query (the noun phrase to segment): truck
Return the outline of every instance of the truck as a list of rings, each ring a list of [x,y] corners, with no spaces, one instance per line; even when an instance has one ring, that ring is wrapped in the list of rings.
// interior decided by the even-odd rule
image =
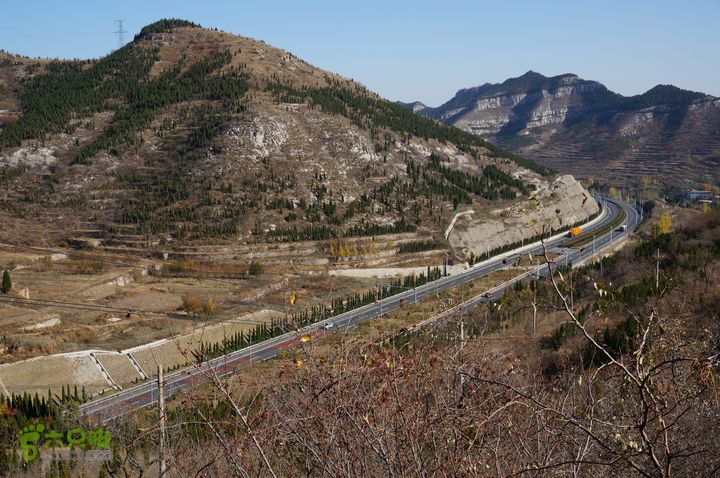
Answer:
[[[572,227],[568,233],[568,237],[574,237],[578,235],[582,232],[582,228],[580,227]]]
[[[618,232],[623,232],[627,231],[627,224],[622,224],[615,230]]]

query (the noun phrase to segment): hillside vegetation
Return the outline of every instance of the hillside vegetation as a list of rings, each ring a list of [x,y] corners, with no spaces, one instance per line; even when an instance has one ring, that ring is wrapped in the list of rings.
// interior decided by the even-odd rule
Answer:
[[[252,240],[314,240],[353,235],[370,235],[410,231],[417,227],[439,228],[458,204],[509,201],[527,195],[533,175],[549,176],[552,171],[500,149],[471,134],[415,114],[378,97],[357,84],[314,68],[289,54],[256,41],[206,29],[185,20],[162,20],[143,28],[133,42],[97,61],[60,61],[37,64],[23,59],[6,71],[25,77],[11,92],[21,105],[21,115],[0,131],[0,147],[4,152],[0,176],[13,192],[3,198],[3,211],[10,221],[28,227],[23,219],[40,216],[51,222],[70,213],[93,236],[132,244],[131,236],[168,234],[175,240],[245,237]],[[407,164],[422,165],[430,161],[422,177],[427,186],[416,189],[396,186],[409,183]]]
[[[401,476],[616,476],[715,476],[720,468],[718,444],[712,438],[720,428],[717,398],[720,361],[718,354],[720,295],[715,285],[720,277],[720,213],[696,214],[679,230],[644,236],[614,257],[572,271],[560,270],[552,279],[520,283],[496,303],[482,305],[468,316],[453,318],[410,335],[403,330],[370,346],[316,338],[257,370],[246,368],[238,381],[214,381],[203,390],[173,402],[167,445],[173,456],[172,468],[182,474],[195,474],[201,469],[222,475]],[[152,463],[153,438],[116,423],[119,441],[111,471],[131,473]],[[154,412],[139,413],[139,426],[145,431],[155,423]],[[658,284],[654,276],[659,253],[660,267]]]

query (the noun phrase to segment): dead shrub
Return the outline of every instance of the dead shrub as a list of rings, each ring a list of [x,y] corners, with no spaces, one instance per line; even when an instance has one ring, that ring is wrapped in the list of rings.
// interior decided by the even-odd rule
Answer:
[[[203,300],[199,297],[195,295],[189,294],[183,295],[183,309],[188,312],[195,312],[199,310],[203,309],[204,305]]]

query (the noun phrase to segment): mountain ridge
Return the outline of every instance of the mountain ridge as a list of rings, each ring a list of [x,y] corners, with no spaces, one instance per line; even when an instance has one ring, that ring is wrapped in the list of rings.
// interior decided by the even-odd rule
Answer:
[[[716,134],[720,125],[720,99],[703,93],[685,90],[672,85],[660,84],[639,95],[625,96],[613,92],[597,81],[583,79],[571,73],[547,77],[531,70],[522,75],[496,84],[486,83],[475,87],[460,89],[451,99],[439,106],[423,108],[419,113],[464,129],[554,169],[586,179],[608,178],[622,182],[636,183],[644,176],[671,176],[694,181],[716,180],[716,168],[720,165],[720,142]]]
[[[529,71],[518,77],[510,78],[500,83],[491,83],[487,82],[477,86],[459,89],[451,99],[436,107],[429,106],[418,100],[406,103],[398,101],[400,105],[422,105],[426,111],[440,111],[448,109],[448,105],[457,104],[459,99],[466,98],[471,95],[514,94],[535,92],[542,89],[549,90],[575,83],[594,85],[597,89],[604,90],[609,97],[614,97],[619,104],[630,103],[633,108],[638,104],[647,104],[651,106],[662,104],[663,98],[672,97],[671,103],[678,101],[685,102],[689,99],[716,98],[712,95],[685,89],[669,84],[658,84],[644,92],[636,95],[625,96],[610,90],[601,83],[594,80],[586,80],[573,73],[568,73],[547,77],[530,69]],[[431,116],[439,116],[436,112]]]
[[[134,41],[100,60],[39,62],[29,59],[0,67],[0,78],[9,78],[8,91],[19,107],[16,117],[3,121],[0,137],[0,180],[5,187],[0,199],[0,213],[8,228],[24,240],[41,237],[51,243],[73,240],[72,234],[94,237],[102,242],[139,250],[184,241],[288,242],[421,231],[439,234],[458,206],[468,204],[479,210],[494,210],[525,200],[534,188],[550,188],[553,172],[457,128],[411,113],[350,80],[312,66],[288,52],[248,38],[204,28],[181,20],[166,20],[145,27]]]

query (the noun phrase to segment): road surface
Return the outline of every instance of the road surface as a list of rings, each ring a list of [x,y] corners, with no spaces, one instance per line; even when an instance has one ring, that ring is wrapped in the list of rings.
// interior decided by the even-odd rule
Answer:
[[[324,332],[324,325],[332,321],[334,331],[339,331],[353,326],[359,322],[381,316],[399,307],[401,301],[409,304],[501,269],[512,267],[515,258],[529,254],[543,254],[543,245],[523,247],[476,265],[463,272],[434,281],[308,326],[300,331],[294,331],[245,348],[188,369],[165,375],[164,395],[168,397],[207,381],[210,373],[221,376],[233,373],[238,366],[253,361],[269,359],[277,355],[280,351],[297,346],[302,335]],[[557,237],[547,242],[544,247],[561,254],[554,259],[557,264],[575,263],[593,256],[610,244],[630,235],[639,222],[639,213],[630,205],[623,202],[602,198],[607,212],[603,219],[585,229],[583,234],[589,234],[600,229],[614,220],[622,207],[627,214],[627,230],[623,232],[613,231],[597,238],[580,249],[569,249],[561,247],[565,237]],[[80,408],[80,413],[94,420],[105,422],[140,408],[149,406],[157,402],[157,380],[149,380],[111,395],[85,403]],[[491,297],[496,298],[515,281],[530,274],[548,275],[548,265],[543,265],[487,292]],[[479,296],[463,304],[463,310],[469,309],[488,298]]]

